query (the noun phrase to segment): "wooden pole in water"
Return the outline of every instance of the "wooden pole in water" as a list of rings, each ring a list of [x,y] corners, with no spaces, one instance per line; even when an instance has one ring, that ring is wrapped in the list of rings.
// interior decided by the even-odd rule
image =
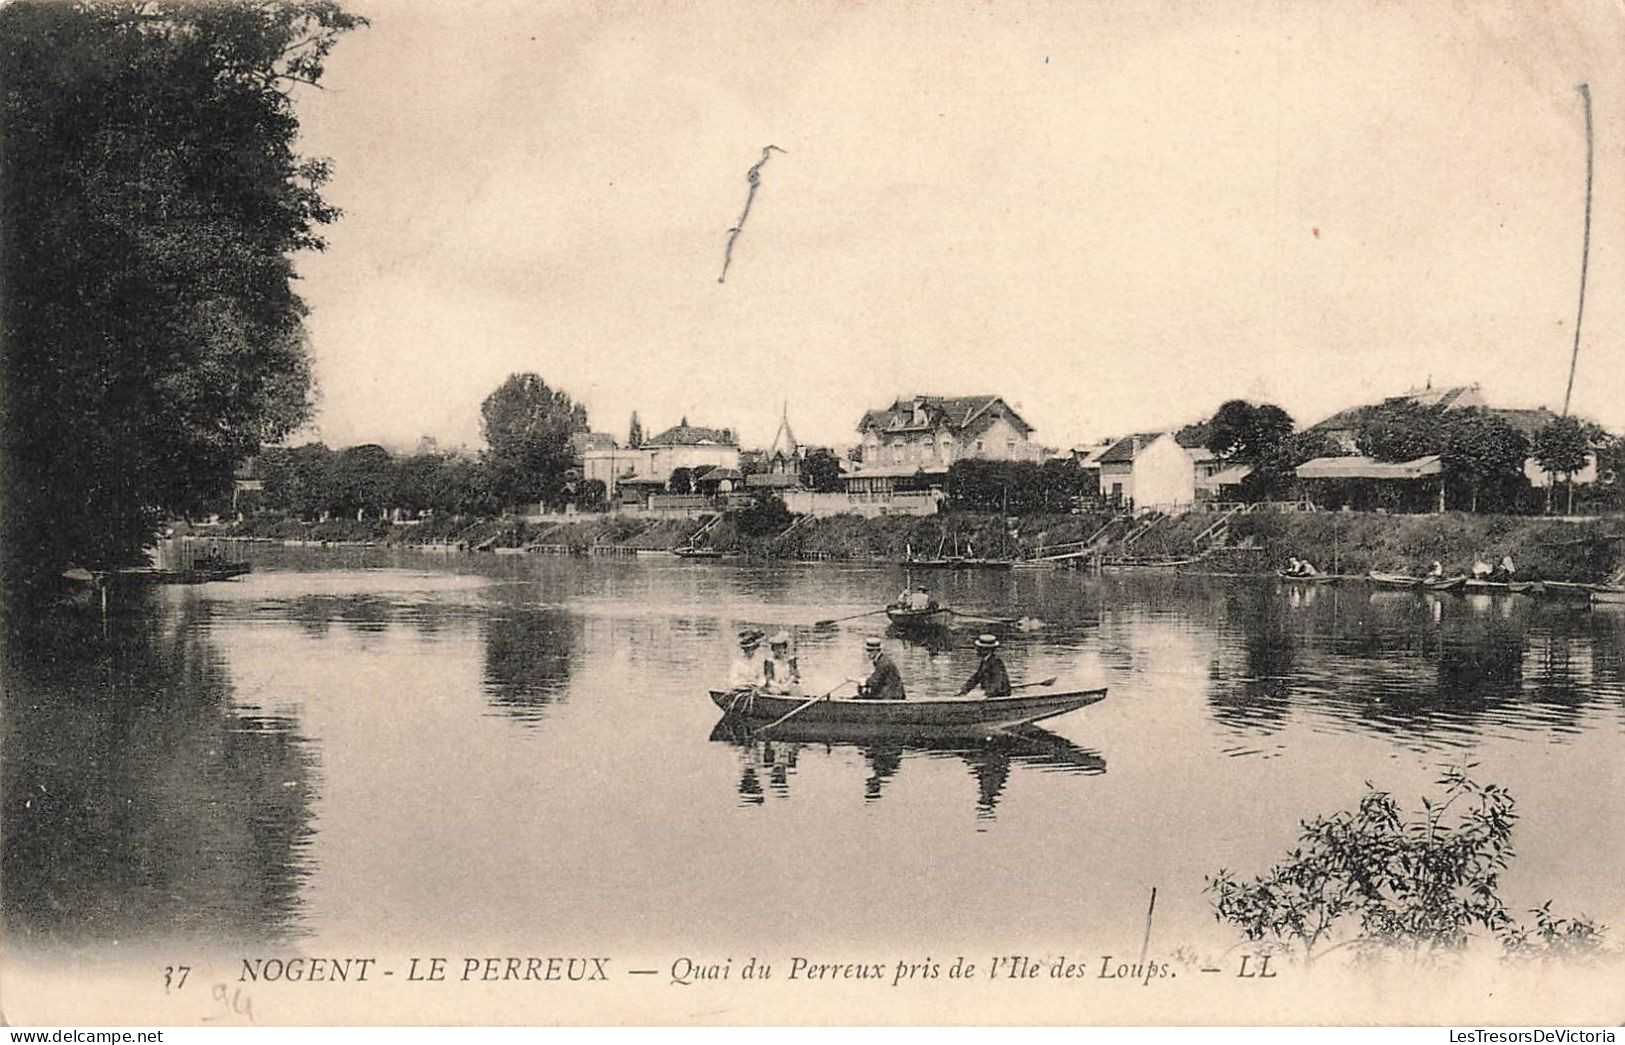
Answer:
[[[1150,892],[1150,900],[1147,913],[1146,926],[1139,963],[1143,964],[1148,954],[1157,889],[1153,886]]]

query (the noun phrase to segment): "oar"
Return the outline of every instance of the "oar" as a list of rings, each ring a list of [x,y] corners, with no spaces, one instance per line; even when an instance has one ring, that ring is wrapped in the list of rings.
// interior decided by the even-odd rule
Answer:
[[[1036,687],[1046,687],[1051,686],[1056,682],[1058,677],[1050,677],[1043,680],[1019,684],[1011,687],[1012,691],[1025,688]]]
[[[773,722],[757,730],[758,735],[763,733],[781,724],[812,705],[828,698],[837,690],[845,685],[857,681],[853,679],[845,679],[825,693],[811,698]]]
[[[949,609],[949,613],[955,616],[974,621],[1009,626],[1016,626],[1020,621],[1015,618],[1000,618],[983,616],[965,613]]]
[[[882,608],[844,617],[832,619],[815,621],[814,628],[825,628],[841,622],[886,612],[888,607],[882,607]]]

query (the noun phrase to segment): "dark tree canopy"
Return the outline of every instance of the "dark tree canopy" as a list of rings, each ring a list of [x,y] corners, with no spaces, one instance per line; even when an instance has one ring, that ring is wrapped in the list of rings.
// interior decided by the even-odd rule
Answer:
[[[507,504],[538,502],[558,505],[565,498],[574,456],[570,443],[572,436],[589,430],[586,409],[561,390],[553,390],[535,373],[514,374],[485,399],[481,407],[482,431],[488,446],[486,461],[494,493]]]
[[[163,514],[191,511],[229,488],[233,465],[296,428],[309,415],[311,379],[303,326],[304,306],[292,288],[292,253],[323,247],[317,229],[338,215],[318,194],[328,167],[294,152],[298,125],[288,88],[317,82],[336,39],[362,21],[328,0],[201,4],[152,0],[23,2],[0,8],[0,68],[5,144],[0,179],[4,210],[5,558],[13,595],[39,590],[69,562],[98,565],[131,560],[149,543]]]
[[[1206,423],[1206,448],[1222,458],[1245,462],[1256,462],[1275,452],[1282,441],[1292,434],[1295,422],[1286,411],[1272,404],[1255,404],[1242,400],[1229,400]]]
[[[804,456],[801,467],[802,480],[807,487],[816,492],[839,492],[843,487],[841,462],[832,451],[825,449],[812,449]]]

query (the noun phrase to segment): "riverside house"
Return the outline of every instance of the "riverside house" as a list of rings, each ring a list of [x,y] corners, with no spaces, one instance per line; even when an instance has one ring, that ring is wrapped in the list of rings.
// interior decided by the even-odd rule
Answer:
[[[900,396],[889,407],[867,411],[858,424],[862,450],[862,463],[844,477],[848,492],[863,499],[889,498],[896,493],[940,488],[953,461],[967,459],[1040,462],[1045,449],[1030,440],[1034,429],[998,395],[951,396]]]
[[[646,440],[638,448],[596,445],[581,451],[583,478],[601,480],[612,503],[632,503],[642,505],[650,495],[659,493],[668,487],[673,472],[684,468],[695,478],[716,470],[735,473],[736,482],[740,456],[738,443],[731,429],[719,429],[690,425],[686,417],[678,424]]]
[[[1200,447],[1185,447],[1172,432],[1155,432],[1130,435],[1118,440],[1094,459],[1094,466],[1098,467],[1101,496],[1114,506],[1139,511],[1178,511],[1188,509],[1194,504],[1203,481],[1216,479],[1218,471],[1210,454]]]

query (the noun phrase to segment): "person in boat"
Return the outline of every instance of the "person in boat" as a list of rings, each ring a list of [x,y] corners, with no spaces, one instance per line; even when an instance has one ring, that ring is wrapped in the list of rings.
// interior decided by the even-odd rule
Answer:
[[[1481,558],[1474,562],[1471,572],[1473,579],[1481,580],[1490,578],[1494,571],[1490,564]]]
[[[978,689],[984,699],[1009,696],[1012,691],[1006,668],[998,652],[999,644],[997,637],[991,634],[982,634],[975,641],[974,646],[979,654],[979,662],[976,670],[961,688],[960,695],[964,696]]]
[[[1308,577],[1314,577],[1319,575],[1319,571],[1310,560],[1305,559],[1299,562],[1299,576]]]
[[[1435,560],[1426,575],[1426,579],[1431,580],[1439,580],[1444,578],[1444,572],[1442,564],[1439,560]]]
[[[928,611],[936,608],[936,601],[929,593],[925,586],[921,585],[915,587],[912,593],[908,594],[906,601],[907,608],[913,611]]]
[[[766,661],[760,649],[765,633],[758,629],[745,629],[738,633],[740,655],[735,661],[730,671],[730,683],[733,688],[762,687],[768,682]]]
[[[1289,576],[1300,576],[1302,569],[1302,561],[1295,556],[1290,558],[1289,562],[1284,572]]]
[[[871,667],[870,673],[864,682],[859,684],[857,698],[861,700],[893,700],[900,701],[906,699],[903,683],[895,663],[884,650],[879,637],[871,637],[865,640],[865,657]]]
[[[1500,562],[1495,568],[1491,575],[1491,579],[1501,581],[1509,581],[1515,578],[1516,567],[1511,556],[1508,554],[1503,556]]]
[[[765,665],[765,687],[771,693],[801,696],[801,681],[797,661],[791,649],[791,638],[788,631],[780,630],[768,639],[769,652]]]

